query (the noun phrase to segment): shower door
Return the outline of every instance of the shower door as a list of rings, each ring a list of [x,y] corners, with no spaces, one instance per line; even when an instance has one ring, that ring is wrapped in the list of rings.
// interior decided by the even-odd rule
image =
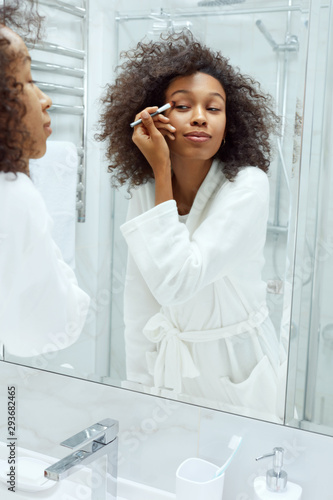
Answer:
[[[292,319],[294,328],[297,324],[298,335],[291,342],[286,422],[306,429],[333,435],[333,289],[333,106],[332,99],[333,77],[333,2],[324,1],[312,4],[313,20],[309,43],[309,54],[303,138],[298,226]]]

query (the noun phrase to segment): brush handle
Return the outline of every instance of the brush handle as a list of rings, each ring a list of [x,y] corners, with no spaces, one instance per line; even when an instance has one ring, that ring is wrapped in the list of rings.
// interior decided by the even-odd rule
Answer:
[[[232,446],[234,446],[231,454],[223,465],[216,472],[214,477],[218,477],[223,474],[230,464],[239,448],[242,441],[242,437],[233,436],[233,438],[230,442],[229,444],[229,448]],[[234,444],[233,440],[236,440],[234,439],[238,439],[238,441],[236,445]]]
[[[170,108],[171,108],[172,105],[169,102],[161,107],[155,112],[149,115],[152,117],[156,116],[156,115],[161,113]],[[142,123],[142,119],[138,119],[137,121],[131,123],[130,126],[130,127],[134,128],[133,127],[138,125]]]

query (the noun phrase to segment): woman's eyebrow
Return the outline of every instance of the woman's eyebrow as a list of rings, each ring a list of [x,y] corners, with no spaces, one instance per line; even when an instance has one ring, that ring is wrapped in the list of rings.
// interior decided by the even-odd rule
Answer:
[[[224,101],[225,101],[225,97],[221,94],[217,92],[211,92],[210,95],[219,97]]]
[[[190,91],[183,89],[179,89],[181,90],[177,90],[171,94],[171,97],[178,93],[187,94],[192,94],[192,91]],[[211,92],[207,95],[219,97],[225,102],[225,98],[218,92]]]

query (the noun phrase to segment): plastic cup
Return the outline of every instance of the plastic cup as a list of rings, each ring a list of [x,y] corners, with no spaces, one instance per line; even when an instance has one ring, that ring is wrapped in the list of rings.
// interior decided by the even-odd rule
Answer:
[[[217,477],[215,477],[216,472],[219,468],[215,465],[207,461],[197,458],[189,458],[182,463],[178,468],[176,474],[176,500],[222,500],[224,481],[224,474]]]

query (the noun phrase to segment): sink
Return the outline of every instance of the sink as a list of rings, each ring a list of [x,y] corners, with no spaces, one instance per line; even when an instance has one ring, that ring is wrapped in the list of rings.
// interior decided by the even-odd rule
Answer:
[[[16,448],[16,476],[20,475],[19,469],[20,461],[28,468],[25,470],[31,470],[31,477],[26,480],[16,478],[15,498],[13,492],[8,490],[8,485],[1,480],[0,483],[0,496],[1,500],[37,500],[41,499],[54,500],[75,500],[82,499],[89,500],[91,490],[87,484],[91,471],[87,468],[82,468],[72,476],[62,481],[56,482],[47,480],[43,481],[40,475],[35,472],[37,466],[44,470],[44,464],[49,465],[55,463],[57,459],[22,448]],[[175,495],[167,492],[125,479],[118,477],[118,493],[117,500],[175,500]],[[9,472],[8,457],[8,448],[6,443],[0,443],[0,461],[5,462]],[[33,479],[35,479],[35,489],[34,483]]]

